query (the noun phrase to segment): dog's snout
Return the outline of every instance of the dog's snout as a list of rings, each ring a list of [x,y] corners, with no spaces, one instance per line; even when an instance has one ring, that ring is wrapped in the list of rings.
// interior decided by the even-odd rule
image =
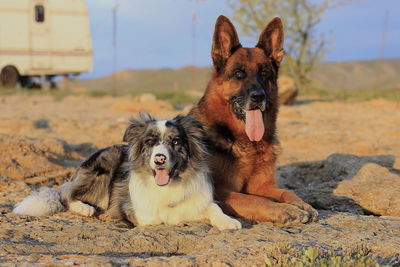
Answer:
[[[264,91],[260,89],[255,89],[257,90],[251,90],[250,93],[250,97],[252,101],[257,102],[261,102],[265,100],[266,96]]]
[[[167,157],[163,154],[158,153],[158,155],[157,153],[154,157],[154,163],[157,165],[161,165],[165,163],[167,159]]]

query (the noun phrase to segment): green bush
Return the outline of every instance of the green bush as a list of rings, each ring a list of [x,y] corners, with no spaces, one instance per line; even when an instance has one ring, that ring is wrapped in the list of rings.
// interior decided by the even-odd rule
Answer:
[[[287,244],[278,244],[275,246],[271,247],[264,259],[265,265],[270,266],[287,267],[285,266],[308,267],[340,267],[344,266],[349,267],[377,267],[379,266],[378,262],[369,255],[370,251],[364,248],[357,249],[356,251],[336,252],[331,250],[325,251],[315,247],[309,247],[305,249],[299,249]]]
[[[317,87],[311,87],[313,88],[308,88],[300,91],[300,96],[308,97],[311,96],[317,96],[325,99],[331,101],[339,100],[344,101],[366,101],[375,99],[380,98],[397,101],[400,101],[400,89],[384,90],[344,90],[324,89]]]
[[[167,101],[175,105],[189,104],[195,102],[195,99],[192,97],[183,92],[171,91],[162,91],[158,92],[153,92],[157,99],[159,99]]]

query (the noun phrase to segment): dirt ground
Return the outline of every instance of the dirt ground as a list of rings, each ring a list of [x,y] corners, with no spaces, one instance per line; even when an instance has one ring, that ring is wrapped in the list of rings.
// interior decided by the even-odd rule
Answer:
[[[80,161],[99,148],[120,143],[129,118],[141,109],[146,108],[160,119],[170,118],[182,112],[173,109],[171,105],[148,96],[135,99],[104,97],[96,98],[70,96],[57,101],[50,96],[35,96],[15,95],[0,97],[0,266],[62,266],[66,265],[107,266],[154,266],[173,265],[178,266],[195,265],[216,266],[261,265],[269,248],[278,242],[289,243],[298,247],[316,246],[325,249],[344,250],[366,247],[383,263],[400,264],[400,217],[365,212],[367,208],[358,203],[359,210],[351,208],[337,209],[323,203],[318,205],[320,216],[319,222],[301,226],[281,227],[267,223],[259,224],[244,223],[244,229],[234,232],[220,232],[203,223],[193,223],[182,226],[130,227],[124,223],[104,221],[98,218],[83,218],[67,212],[48,217],[38,218],[11,214],[12,206],[30,193],[31,188],[38,188],[43,185],[57,187],[69,178]],[[278,164],[284,186],[294,190],[307,200],[307,193],[302,192],[288,177],[300,172],[298,168],[303,168],[304,175],[312,171],[317,174],[315,162],[334,162],[326,159],[334,153],[351,154],[357,160],[363,158],[355,156],[390,156],[390,164],[383,163],[375,168],[384,168],[392,178],[400,180],[400,103],[380,99],[367,102],[328,102],[304,99],[296,105],[282,107],[279,115],[278,126],[282,149]],[[295,165],[300,162],[309,162],[309,165]],[[342,159],[337,157],[335,162]]]

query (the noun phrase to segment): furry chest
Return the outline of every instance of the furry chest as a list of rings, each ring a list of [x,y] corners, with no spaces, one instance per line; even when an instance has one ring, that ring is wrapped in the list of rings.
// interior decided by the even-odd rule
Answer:
[[[135,212],[135,216],[140,226],[141,225],[152,225],[161,224],[163,221],[160,215],[174,207],[184,200],[188,192],[188,191],[179,184],[172,183],[166,186],[160,186],[156,185],[152,176],[146,177],[136,177],[132,174],[129,184],[129,193],[133,207]]]
[[[234,157],[239,160],[244,160],[249,162],[260,163],[269,161],[274,156],[273,147],[264,141],[256,142],[251,142],[246,140],[244,141],[236,141],[232,146],[232,153]]]

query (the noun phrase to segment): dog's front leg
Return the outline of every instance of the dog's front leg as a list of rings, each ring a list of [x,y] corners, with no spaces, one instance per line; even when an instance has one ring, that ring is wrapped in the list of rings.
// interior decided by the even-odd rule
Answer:
[[[299,197],[293,192],[285,189],[278,188],[275,182],[275,171],[271,170],[272,166],[269,171],[267,167],[266,169],[261,169],[259,173],[253,176],[253,178],[248,184],[245,192],[250,194],[264,197],[271,198],[281,203],[289,204],[297,207],[305,211],[309,214],[309,221],[317,221],[318,213],[312,206],[306,203]]]
[[[82,216],[90,217],[93,216],[96,210],[93,206],[86,204],[81,201],[77,200],[69,202],[69,207],[68,207],[71,212],[78,214]]]
[[[241,224],[238,220],[234,219],[223,213],[221,209],[216,203],[212,202],[208,206],[204,212],[204,217],[209,220],[211,225],[218,228],[220,231],[229,229],[232,230],[237,230],[242,228]]]
[[[269,197],[275,199],[280,202],[285,203],[287,203],[295,206],[303,210],[308,212],[310,216],[310,221],[317,221],[318,215],[318,213],[312,206],[305,202],[301,199],[293,192],[288,190],[282,189],[275,187],[261,186],[255,193],[255,194]]]
[[[194,196],[189,199],[174,205],[170,205],[166,207],[159,208],[159,215],[162,222],[169,225],[177,225],[186,222],[200,220],[202,219],[202,215],[201,211],[197,205],[195,205],[197,201],[201,201],[200,196]]]
[[[169,225],[177,225],[184,222],[192,221],[205,220],[209,220],[211,225],[216,227],[220,230],[231,229],[241,229],[241,223],[235,219],[233,219],[223,213],[220,207],[212,201],[211,195],[207,196],[203,194],[198,194],[172,207],[165,207],[160,210],[160,217],[163,222]]]
[[[184,219],[180,213],[176,208],[172,207],[164,207],[159,210],[160,221],[161,219],[162,223],[169,225],[178,225],[182,223]],[[189,221],[189,219],[186,220]]]
[[[244,218],[249,220],[253,220],[259,222],[264,222],[266,221],[283,224],[290,224],[305,223],[309,221],[309,213],[293,205],[283,203],[279,203],[265,197],[229,191],[224,190],[222,191],[217,191],[217,199],[221,201],[221,206],[226,213]]]

